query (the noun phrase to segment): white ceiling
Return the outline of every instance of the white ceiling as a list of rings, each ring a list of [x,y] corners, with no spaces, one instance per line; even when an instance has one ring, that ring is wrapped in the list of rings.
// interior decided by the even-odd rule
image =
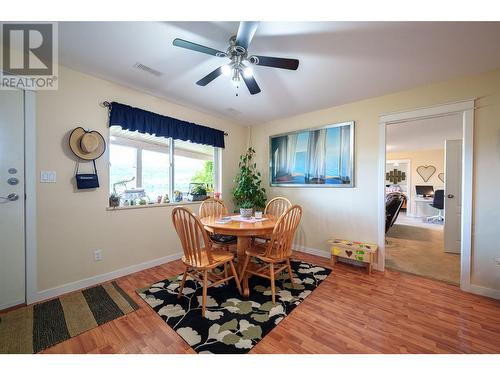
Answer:
[[[411,121],[399,124],[388,125],[386,131],[386,148],[388,152],[409,152],[425,150],[443,149],[445,140],[462,139],[462,121],[460,115],[450,115],[448,116],[421,120]]]
[[[221,76],[206,87],[199,87],[195,82],[228,60],[175,47],[171,43],[177,37],[225,51],[228,38],[237,32],[239,22],[61,22],[59,28],[61,63],[71,68],[153,94],[184,105],[231,119],[240,124],[249,125],[307,112],[366,98],[382,95],[429,83],[477,73],[500,67],[500,22],[485,23],[475,22],[342,22],[261,23],[249,49],[251,54],[298,58],[301,64],[297,71],[292,71],[262,67],[255,67],[255,77],[263,92],[253,96],[242,86],[237,97],[228,77]],[[159,78],[132,67],[137,61],[163,73]]]

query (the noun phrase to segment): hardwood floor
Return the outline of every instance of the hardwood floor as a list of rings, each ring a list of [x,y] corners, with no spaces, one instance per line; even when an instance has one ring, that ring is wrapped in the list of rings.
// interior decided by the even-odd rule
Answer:
[[[500,353],[500,301],[465,293],[455,286],[417,276],[390,271],[368,275],[365,270],[338,263],[331,275],[297,308],[252,349],[251,353]],[[183,265],[179,260],[140,272],[118,279],[118,283],[141,307],[137,311],[47,349],[43,353],[194,353],[188,345],[148,306],[137,296],[134,290],[183,271]],[[296,252],[293,257],[329,267],[328,259]]]

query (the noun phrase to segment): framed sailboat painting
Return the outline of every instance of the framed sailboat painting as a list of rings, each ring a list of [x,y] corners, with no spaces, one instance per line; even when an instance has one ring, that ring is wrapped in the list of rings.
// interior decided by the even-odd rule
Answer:
[[[303,187],[354,187],[354,121],[349,121],[316,128],[270,136],[270,186]]]

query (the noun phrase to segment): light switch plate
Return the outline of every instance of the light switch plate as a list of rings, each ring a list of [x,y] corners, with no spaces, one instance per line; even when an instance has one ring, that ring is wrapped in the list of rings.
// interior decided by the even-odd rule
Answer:
[[[40,176],[40,182],[43,183],[55,183],[56,181],[56,172],[54,171],[41,171]]]

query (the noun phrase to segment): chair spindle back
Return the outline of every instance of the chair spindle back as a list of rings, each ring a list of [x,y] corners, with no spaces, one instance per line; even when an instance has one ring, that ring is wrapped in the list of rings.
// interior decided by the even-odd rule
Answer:
[[[292,251],[292,245],[296,230],[300,222],[302,214],[302,208],[298,205],[294,205],[285,211],[278,220],[274,229],[265,254],[266,257],[277,259],[283,259],[289,257]]]
[[[267,203],[267,204],[264,211],[264,214],[269,214],[277,218],[278,218],[288,209],[292,206],[291,202],[286,198],[282,197],[276,197],[272,199]]]
[[[199,211],[199,217],[202,218],[210,216],[219,217],[226,216],[228,215],[228,211],[223,201],[221,200],[217,200],[213,198],[209,198],[204,200],[200,206]]]
[[[212,263],[209,246],[210,247],[211,243],[205,230],[199,219],[189,210],[183,207],[175,207],[172,212],[172,221],[180,239],[186,260],[193,266],[198,266],[202,264],[202,250],[205,249],[210,263]]]

